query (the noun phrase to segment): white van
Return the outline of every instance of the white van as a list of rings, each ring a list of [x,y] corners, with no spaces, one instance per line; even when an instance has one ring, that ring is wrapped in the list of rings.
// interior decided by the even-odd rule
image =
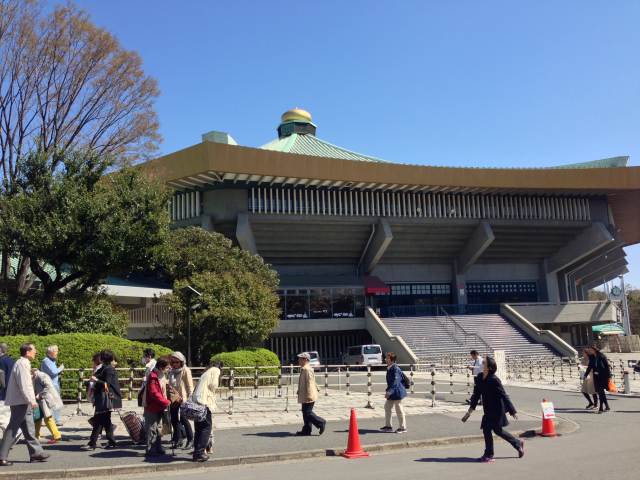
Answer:
[[[342,358],[343,363],[349,365],[370,365],[374,366],[381,365],[383,363],[381,346],[376,344],[371,344],[369,345],[364,345],[352,346],[348,348],[347,353],[344,354]]]

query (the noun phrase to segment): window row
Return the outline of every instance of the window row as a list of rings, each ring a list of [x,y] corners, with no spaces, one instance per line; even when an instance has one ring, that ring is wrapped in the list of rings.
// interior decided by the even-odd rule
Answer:
[[[278,291],[283,319],[346,318],[363,317],[365,302],[363,288],[301,288],[299,289],[288,289]]]

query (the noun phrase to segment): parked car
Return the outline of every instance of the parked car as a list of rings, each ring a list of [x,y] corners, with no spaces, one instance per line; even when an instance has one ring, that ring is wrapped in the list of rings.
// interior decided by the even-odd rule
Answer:
[[[349,365],[366,365],[377,366],[383,364],[382,349],[380,345],[374,344],[370,344],[368,345],[362,345],[352,346],[348,348],[347,353],[343,354],[342,361],[343,363]]]

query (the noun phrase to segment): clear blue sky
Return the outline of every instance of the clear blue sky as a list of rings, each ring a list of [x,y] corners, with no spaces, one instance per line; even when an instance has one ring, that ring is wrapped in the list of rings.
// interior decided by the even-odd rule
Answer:
[[[99,25],[115,33],[126,48],[137,50],[143,57],[146,70],[159,81],[162,93],[157,105],[164,140],[160,151],[170,152],[198,142],[201,133],[211,130],[228,131],[241,145],[258,146],[274,138],[280,113],[296,105],[311,111],[320,137],[347,148],[392,161],[433,165],[509,167],[554,165],[628,154],[633,165],[640,164],[640,2],[633,0],[615,2],[538,0],[534,2],[405,0],[400,2],[366,0],[280,1],[164,1],[144,2],[91,0],[79,2]],[[629,248],[631,283],[640,287],[640,247]]]

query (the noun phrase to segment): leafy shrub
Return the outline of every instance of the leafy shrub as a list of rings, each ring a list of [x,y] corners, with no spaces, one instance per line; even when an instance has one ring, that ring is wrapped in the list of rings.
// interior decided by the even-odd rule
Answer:
[[[83,378],[88,379],[90,375],[92,366],[92,357],[95,353],[105,349],[113,350],[119,367],[142,367],[140,362],[145,348],[153,348],[156,352],[156,357],[169,354],[171,350],[163,346],[133,341],[110,335],[83,333],[71,333],[69,334],[57,334],[44,336],[28,335],[4,336],[0,337],[0,343],[6,343],[9,347],[9,355],[15,359],[19,357],[19,348],[21,344],[29,342],[34,344],[37,350],[37,357],[32,366],[39,367],[42,360],[46,355],[46,348],[51,345],[58,345],[59,349],[58,362],[64,364],[66,368],[86,368]],[[77,372],[68,372],[62,375],[62,387],[66,398],[74,398],[77,391],[78,376]]]
[[[234,373],[235,377],[254,377],[255,369],[242,368],[238,370],[238,367],[261,367],[265,366],[273,368],[263,368],[259,369],[259,376],[277,377],[280,370],[280,362],[278,356],[273,352],[267,349],[261,348],[251,348],[230,352],[219,353],[211,357],[211,362],[220,361],[224,363],[225,373],[227,373],[230,368],[237,369]],[[236,378],[235,386],[244,386],[253,385],[254,381],[250,378]],[[258,381],[260,385],[268,385],[277,384],[277,378],[262,378]]]
[[[78,332],[87,332],[116,335],[120,336],[126,333],[128,318],[127,312],[116,306],[104,295],[85,294],[76,296],[55,296],[49,303],[44,303],[37,297],[21,297],[10,300],[0,294],[0,331],[7,335],[31,334],[44,335]]]

